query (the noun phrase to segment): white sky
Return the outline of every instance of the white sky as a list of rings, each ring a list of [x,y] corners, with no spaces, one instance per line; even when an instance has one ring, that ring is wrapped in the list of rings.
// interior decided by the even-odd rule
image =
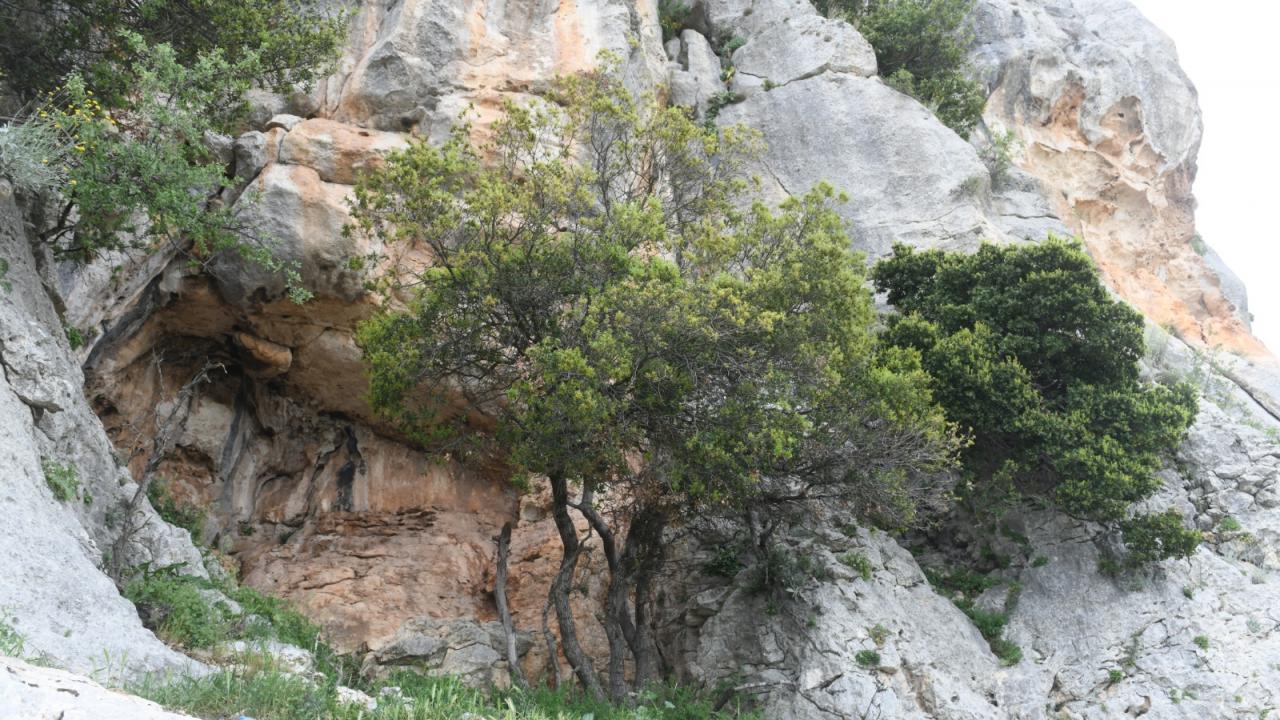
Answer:
[[[1176,43],[1181,64],[1198,90],[1205,128],[1194,191],[1198,201],[1197,228],[1206,241],[1246,283],[1254,333],[1274,352],[1280,352],[1280,261],[1280,198],[1276,194],[1280,172],[1280,63],[1277,53],[1276,28],[1280,26],[1280,3],[1269,0],[1131,0]]]

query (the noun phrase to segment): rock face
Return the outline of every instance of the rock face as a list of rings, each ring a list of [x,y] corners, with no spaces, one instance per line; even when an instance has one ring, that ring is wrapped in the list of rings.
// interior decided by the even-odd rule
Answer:
[[[102,569],[125,506],[135,488],[82,392],[83,378],[41,280],[22,219],[8,184],[0,180],[0,255],[7,263],[0,294],[0,463],[5,472],[0,491],[0,622],[21,636],[27,656],[40,656],[69,669],[110,679],[195,665],[144,629],[132,604],[122,598]],[[192,572],[204,573],[201,557],[185,532],[161,522],[147,506],[145,524],[127,549],[129,565],[148,561],[158,566],[184,562]],[[53,473],[70,474],[78,486],[59,501],[47,479]]]
[[[1220,345],[1248,354],[1266,353],[1248,331],[1247,310],[1233,287],[1234,277],[1220,273],[1196,245],[1192,189],[1202,128],[1194,88],[1178,65],[1173,44],[1126,0],[979,0],[973,19],[977,42],[971,57],[992,93],[985,112],[988,124],[1013,132],[1021,145],[1017,164],[1042,182],[1056,214],[1087,244],[1111,286],[1157,324],[1174,326],[1180,335],[1210,346]]]
[[[105,688],[91,681],[62,670],[32,666],[20,661],[0,656],[0,720],[193,720],[190,716],[165,711],[155,703]]]
[[[369,410],[354,328],[378,309],[365,283],[391,268],[428,262],[415,248],[389,248],[342,234],[354,179],[415,139],[440,140],[470,105],[479,139],[504,102],[537,96],[555,74],[589,68],[601,49],[615,53],[628,83],[723,123],[759,128],[769,146],[756,169],[768,200],[804,192],[824,180],[850,197],[840,209],[859,248],[877,256],[896,242],[954,249],[1041,239],[1049,232],[1081,233],[1115,291],[1192,343],[1260,352],[1247,330],[1243,289],[1212,258],[1195,252],[1191,188],[1200,129],[1194,94],[1166,40],[1122,0],[978,0],[972,61],[991,92],[985,122],[1018,137],[1014,171],[996,183],[976,148],[877,77],[874,53],[853,26],[818,15],[807,0],[699,0],[682,32],[663,47],[655,2],[622,0],[534,1],[365,0],[355,10],[349,45],[336,73],[309,96],[255,95],[255,128],[237,138],[215,138],[239,182],[224,197],[274,240],[316,299],[293,305],[281,277],[228,259],[197,275],[172,257],[112,258],[44,280],[65,307],[59,321],[8,196],[0,191],[0,224],[14,292],[1,294],[0,451],[16,472],[0,496],[11,522],[0,534],[0,587],[0,610],[13,612],[32,649],[87,673],[102,650],[128,654],[138,671],[182,662],[153,638],[97,568],[113,534],[107,512],[131,491],[111,445],[140,473],[159,412],[196,371],[211,368],[160,471],[175,499],[208,510],[203,540],[236,558],[247,583],[290,599],[329,629],[339,649],[365,652],[368,672],[401,665],[499,683],[507,674],[492,596],[494,537],[505,522],[515,522],[509,590],[525,669],[536,676],[552,662],[540,637],[546,589],[559,553],[543,496],[517,494],[502,467],[465,465],[420,451]],[[1017,515],[1030,550],[1000,574],[1003,583],[975,601],[994,608],[1019,586],[1004,635],[1024,651],[1020,662],[1005,668],[965,613],[932,589],[915,557],[883,532],[837,532],[834,518],[795,531],[793,549],[827,570],[784,601],[748,592],[745,573],[731,580],[702,573],[711,548],[692,543],[674,548],[660,617],[669,668],[680,680],[708,687],[730,682],[762,703],[767,718],[1251,717],[1280,704],[1280,577],[1278,503],[1280,375],[1265,358],[1212,357],[1153,330],[1150,371],[1198,380],[1205,398],[1200,416],[1152,508],[1174,507],[1212,536],[1194,557],[1136,578],[1101,575],[1095,529],[1030,508]],[[603,655],[604,638],[590,633],[604,581],[602,557],[588,550],[573,595],[588,653]],[[130,552],[157,563],[201,561],[184,535],[156,520]],[[39,469],[44,454],[74,463],[94,502],[55,502]],[[59,327],[64,322],[91,337],[73,358]]]

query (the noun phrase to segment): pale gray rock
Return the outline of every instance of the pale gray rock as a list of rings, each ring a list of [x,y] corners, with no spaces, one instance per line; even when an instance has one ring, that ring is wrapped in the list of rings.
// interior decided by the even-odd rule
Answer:
[[[307,166],[273,163],[263,170],[248,188],[242,201],[242,217],[262,234],[280,262],[298,267],[304,287],[317,295],[351,300],[364,293],[364,274],[350,266],[349,259],[367,254],[372,248],[366,247],[362,239],[344,236],[342,230],[349,220],[348,201],[352,194],[351,186],[325,182],[316,170]],[[283,273],[246,262],[237,256],[222,258],[212,270],[225,300],[240,306],[278,299],[285,293],[286,285]]]
[[[696,31],[686,29],[681,34],[678,61],[683,69],[673,69],[670,81],[670,102],[675,105],[694,108],[699,116],[704,115],[711,98],[725,89],[721,76],[721,66],[719,58],[704,37]]]
[[[58,669],[34,666],[15,659],[0,656],[0,720],[195,720],[191,716],[167,711],[154,702],[103,687],[88,678]]]
[[[132,604],[120,596],[111,580],[101,570],[132,488],[100,423],[82,395],[83,375],[71,353],[56,313],[39,275],[8,185],[0,181],[0,256],[8,260],[7,288],[0,288],[0,365],[5,373],[0,385],[0,463],[7,471],[0,489],[0,579],[0,617],[24,638],[25,651],[81,673],[98,673],[102,678],[131,677],[143,672],[198,666],[165,646],[141,623]],[[201,559],[186,533],[163,522],[146,506],[145,523],[127,549],[126,565],[147,561],[163,564],[185,563],[191,573],[204,574]],[[42,465],[72,468],[79,486],[72,499],[57,501],[47,483]]]
[[[848,23],[813,14],[770,25],[750,36],[746,43],[732,54],[732,60],[738,76],[749,76],[772,85],[781,85],[815,76],[825,72],[847,73],[863,77],[875,76],[877,69],[875,52],[867,41]]]
[[[925,106],[875,80],[842,73],[826,73],[757,94],[723,109],[717,119],[722,124],[742,124],[759,129],[768,148],[756,169],[764,182],[765,195],[774,199],[806,192],[825,181],[850,198],[836,209],[849,221],[856,246],[874,255],[885,253],[894,242],[952,249],[971,249],[984,239],[1005,239],[1005,233],[987,216],[981,189],[989,174],[974,148],[941,124]]]
[[[365,657],[362,671],[366,674],[376,674],[398,667],[407,666],[430,675],[449,675],[458,677],[468,684],[478,687],[494,686],[505,687],[510,681],[506,658],[506,645],[502,625],[495,621],[482,622],[466,619],[418,618],[405,623],[389,641]],[[529,632],[516,630],[517,655],[523,657],[533,645],[532,636]]]

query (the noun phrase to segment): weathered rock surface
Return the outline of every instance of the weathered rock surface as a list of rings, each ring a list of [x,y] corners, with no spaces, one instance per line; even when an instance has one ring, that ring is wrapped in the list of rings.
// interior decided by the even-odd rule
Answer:
[[[725,89],[717,47],[739,37],[731,86],[745,98],[720,110],[718,121],[760,128],[770,148],[757,168],[770,200],[828,181],[851,198],[841,209],[860,248],[877,255],[896,242],[967,250],[982,240],[1038,240],[1051,231],[1081,233],[1115,289],[1159,323],[1171,323],[1185,338],[1250,351],[1242,290],[1193,252],[1191,184],[1200,128],[1193,95],[1168,42],[1120,0],[979,0],[973,60],[993,93],[986,122],[1018,135],[1017,170],[996,188],[977,151],[919,104],[876,79],[874,56],[854,27],[817,16],[808,0],[704,0],[694,3],[689,29],[664,51],[654,2],[505,3],[369,0],[360,4],[340,70],[310,98],[257,98],[258,127],[229,144],[240,186],[226,197],[276,240],[318,298],[301,307],[287,301],[281,276],[228,261],[199,276],[163,255],[142,262],[118,258],[57,277],[69,325],[97,332],[83,351],[90,396],[118,448],[146,447],[156,412],[206,360],[223,366],[196,396],[176,449],[161,467],[177,498],[209,509],[205,540],[232,554],[250,584],[289,598],[330,629],[341,649],[368,651],[370,668],[406,663],[487,682],[504,679],[505,660],[493,634],[492,539],[504,522],[515,520],[510,592],[517,628],[536,634],[559,547],[542,498],[516,495],[500,467],[469,467],[418,450],[369,412],[354,329],[377,308],[363,284],[392,263],[422,263],[409,247],[378,265],[348,261],[384,249],[341,234],[354,178],[415,135],[438,140],[473,103],[480,137],[503,103],[539,94],[555,73],[587,69],[600,48],[618,53],[628,82],[639,91],[668,84],[671,100],[705,113],[711,97]],[[1006,632],[1025,652],[1020,663],[1004,669],[965,614],[929,588],[917,561],[888,535],[859,531],[851,537],[816,525],[794,539],[835,576],[777,607],[729,582],[703,576],[695,549],[670,565],[685,571],[665,585],[663,628],[679,678],[709,686],[737,677],[778,718],[1233,717],[1278,706],[1276,480],[1280,375],[1269,362],[1230,357],[1201,361],[1174,339],[1152,359],[1153,371],[1201,379],[1207,402],[1154,507],[1176,507],[1213,537],[1190,561],[1117,581],[1098,574],[1093,530],[1050,515],[1026,513],[1023,533],[1048,563],[1016,565],[1005,574],[1024,588]],[[8,311],[42,295],[33,281],[3,302],[4,430],[21,481],[0,498],[33,522],[0,531],[0,562],[36,589],[0,585],[0,609],[13,603],[34,648],[72,666],[91,649],[143,646],[159,666],[172,661],[94,567],[108,533],[104,506],[122,476],[79,394],[82,382],[51,309]],[[49,449],[75,457],[95,479],[93,506],[56,504],[39,476],[39,455]],[[583,628],[592,628],[603,577],[598,552],[586,553],[574,595]],[[194,558],[158,524],[146,544],[155,558]],[[110,639],[58,599],[93,597],[93,623],[113,625]],[[527,671],[540,672],[549,662],[540,638],[523,655]],[[838,560],[849,552],[866,556],[873,571],[866,580]],[[88,578],[44,580],[45,560]],[[599,658],[604,639],[588,632],[583,644]],[[859,651],[879,653],[873,668],[858,664]],[[36,278],[27,259],[10,277]],[[25,239],[2,256],[27,258]]]
[[[1210,346],[1221,345],[1253,355],[1266,352],[1248,332],[1245,306],[1231,300],[1234,290],[1195,249],[1193,182],[1202,126],[1194,88],[1178,65],[1174,44],[1126,0],[980,0],[973,19],[977,42],[971,57],[992,93],[985,113],[988,124],[1012,131],[1022,144],[1017,164],[1042,182],[1056,214],[1085,241],[1111,286],[1158,324],[1175,326],[1181,335]]]
[[[43,657],[75,671],[111,678],[192,665],[188,659],[168,648],[143,627],[132,604],[122,598],[102,569],[133,489],[128,473],[118,464],[116,452],[82,394],[83,378],[35,265],[20,214],[7,183],[0,181],[0,256],[8,262],[0,298],[0,466],[5,469],[0,498],[0,619],[23,637],[26,655]],[[191,572],[204,573],[201,559],[186,533],[161,522],[147,506],[146,522],[126,549],[129,563],[186,564]],[[45,477],[54,468],[73,471],[78,487],[66,501],[57,500]]]
[[[107,689],[88,679],[63,670],[34,666],[15,659],[0,656],[0,720],[194,720],[190,716],[166,711],[155,703],[117,691]]]

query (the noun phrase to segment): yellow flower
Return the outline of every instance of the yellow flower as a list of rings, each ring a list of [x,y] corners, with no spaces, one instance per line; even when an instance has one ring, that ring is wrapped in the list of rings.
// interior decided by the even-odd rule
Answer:
[[[77,185],[77,181],[75,179],[71,179],[69,182],[70,185],[73,186]]]

